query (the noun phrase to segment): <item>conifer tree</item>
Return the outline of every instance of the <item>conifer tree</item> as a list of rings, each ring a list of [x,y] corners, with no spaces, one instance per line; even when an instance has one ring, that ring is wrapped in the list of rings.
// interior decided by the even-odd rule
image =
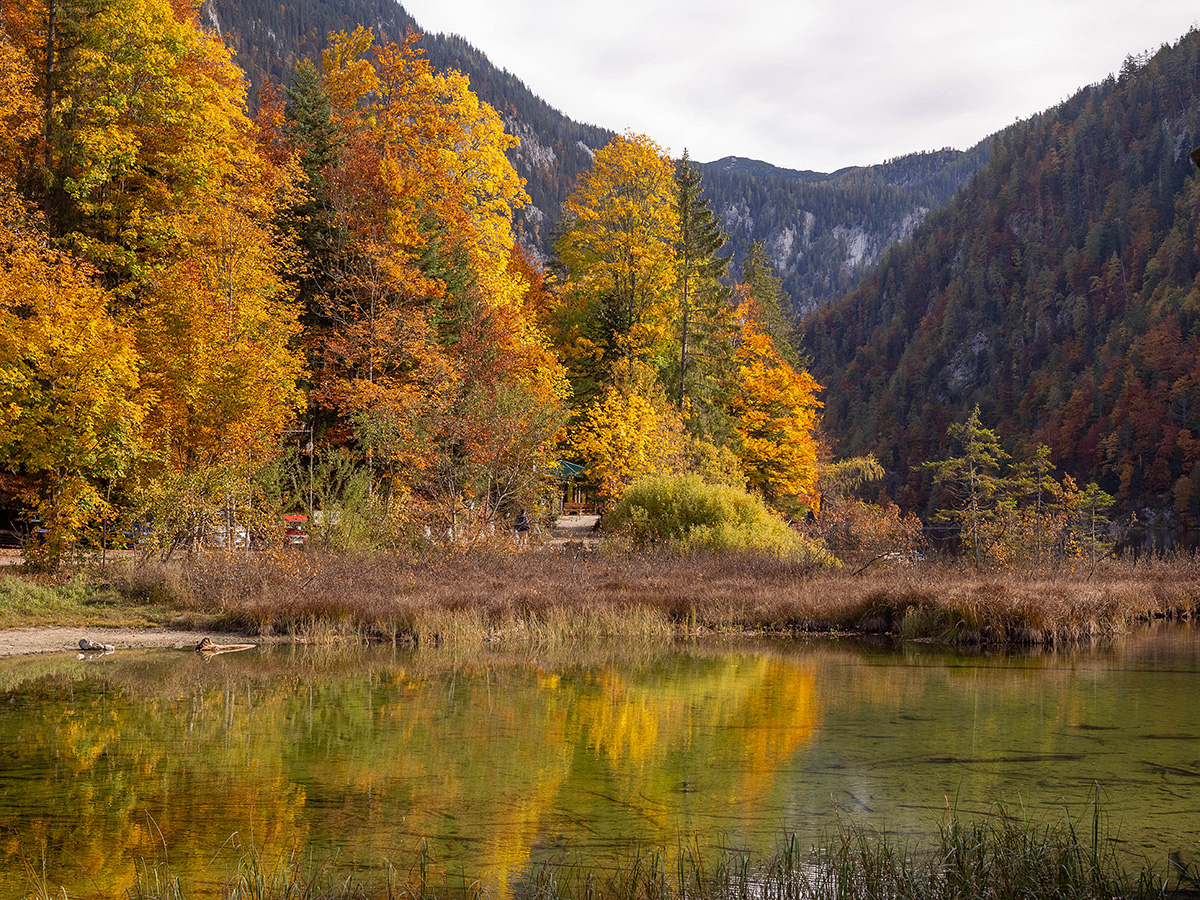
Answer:
[[[782,288],[782,283],[775,271],[774,266],[763,241],[759,240],[753,242],[742,264],[741,277],[755,303],[758,318],[773,344],[785,361],[794,366],[803,367],[796,351],[793,334],[794,326],[787,312],[790,299]]]
[[[688,375],[692,342],[692,330],[695,326],[693,307],[695,297],[699,295],[722,301],[728,295],[719,280],[728,270],[728,257],[718,255],[726,240],[707,201],[702,198],[702,177],[699,170],[691,165],[687,149],[677,164],[675,176],[678,195],[678,234],[676,244],[676,259],[679,270],[680,300],[680,350],[678,399],[681,410],[686,406],[688,398]]]
[[[980,409],[977,404],[967,422],[950,426],[948,434],[961,447],[961,455],[948,457],[945,461],[926,462],[922,466],[933,473],[933,483],[946,486],[955,502],[955,508],[938,510],[933,520],[957,525],[964,545],[972,553],[977,568],[996,536],[991,533],[1009,491],[1009,482],[1001,475],[1001,469],[1011,457],[1000,447],[996,434],[982,425]]]
[[[333,121],[332,110],[316,66],[306,58],[296,65],[291,83],[286,89],[287,100],[284,111],[284,133],[292,147],[298,153],[302,176],[303,199],[285,212],[286,227],[291,231],[304,258],[304,271],[292,273],[305,314],[306,323],[311,327],[319,321],[320,298],[327,287],[332,254],[336,243],[336,233],[327,180],[329,170],[336,162],[342,142],[340,134]]]

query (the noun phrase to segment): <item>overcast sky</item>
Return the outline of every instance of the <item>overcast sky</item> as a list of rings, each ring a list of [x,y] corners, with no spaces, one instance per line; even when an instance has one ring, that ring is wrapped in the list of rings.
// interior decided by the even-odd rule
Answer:
[[[678,157],[686,146],[694,160],[707,161],[730,155],[761,159],[784,167],[822,171],[873,163],[914,151],[969,146],[1006,125],[1044,109],[1119,70],[1125,58],[1175,42],[1200,20],[1200,6],[1192,0],[891,0],[487,0],[402,0],[403,5],[426,31],[458,33],[571,118],[620,131],[628,129],[647,134]]]

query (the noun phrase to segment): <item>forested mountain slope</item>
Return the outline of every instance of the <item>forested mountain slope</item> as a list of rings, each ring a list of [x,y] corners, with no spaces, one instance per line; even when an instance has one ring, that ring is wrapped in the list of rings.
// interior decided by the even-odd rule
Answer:
[[[876,166],[847,168],[831,174],[781,169],[758,161],[727,158],[704,166],[706,189],[735,250],[735,263],[752,241],[763,241],[798,314],[809,312],[841,296],[854,287],[891,244],[908,237],[929,211],[944,205],[987,159],[989,140],[967,151],[945,150],[908,155]]]
[[[949,423],[964,420],[975,404],[1013,450],[1043,440],[1062,469],[1080,479],[1095,479],[1125,507],[1143,506],[1190,525],[1200,524],[1200,260],[1197,245],[1200,181],[1187,154],[1200,139],[1200,34],[1194,32],[1143,62],[1128,62],[1119,76],[1083,90],[1061,105],[1004,131],[992,141],[989,162],[949,205],[930,214],[906,243],[892,250],[851,295],[807,318],[801,335],[825,391],[827,428],[843,453],[876,452],[893,474],[900,499],[919,505],[927,496],[926,476],[912,466],[942,455]]]
[[[878,166],[845,169],[835,173],[797,172],[750,160],[726,159],[703,166],[706,190],[728,235],[737,266],[754,240],[764,241],[797,312],[812,309],[841,296],[854,286],[892,241],[908,236],[929,210],[943,204],[986,158],[986,142],[965,153],[947,150],[904,157]],[[598,149],[614,136],[610,130],[575,122],[545,103],[514,75],[491,64],[485,55],[458,36],[426,35],[422,43],[436,69],[456,68],[469,76],[473,90],[502,114],[510,131],[521,139],[521,147],[509,153],[520,175],[525,178],[532,205],[518,215],[527,246],[549,256],[561,204]],[[418,25],[395,0],[299,0],[285,5],[261,0],[204,0],[202,20],[223,35],[250,78],[252,99],[265,77],[285,84],[298,58],[319,58],[329,31],[350,30],[361,23],[395,40]],[[671,148],[679,156],[685,148]]]

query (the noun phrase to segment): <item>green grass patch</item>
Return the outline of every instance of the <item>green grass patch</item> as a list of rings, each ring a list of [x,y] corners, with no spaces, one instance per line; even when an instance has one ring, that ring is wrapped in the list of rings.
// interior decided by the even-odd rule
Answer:
[[[171,610],[123,596],[105,581],[97,579],[81,571],[66,581],[57,582],[7,575],[0,579],[0,629],[36,626],[75,626],[98,625],[134,627],[163,623],[171,617]]]

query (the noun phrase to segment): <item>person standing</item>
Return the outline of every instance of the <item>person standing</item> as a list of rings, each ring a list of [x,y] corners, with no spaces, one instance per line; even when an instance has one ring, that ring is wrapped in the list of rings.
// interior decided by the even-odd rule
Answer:
[[[524,546],[527,542],[530,529],[530,524],[525,510],[521,509],[515,520],[514,529],[516,540],[518,546]]]

